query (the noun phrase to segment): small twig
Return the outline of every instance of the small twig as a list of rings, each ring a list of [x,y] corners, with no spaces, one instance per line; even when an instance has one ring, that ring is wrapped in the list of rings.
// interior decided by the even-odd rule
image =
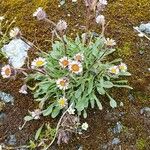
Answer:
[[[141,34],[150,41],[150,38],[144,33],[137,28],[139,27],[134,27],[135,30]]]
[[[2,148],[5,148],[7,150],[14,150],[22,148],[29,148],[31,147],[26,145],[15,147],[11,147],[3,145]]]
[[[108,26],[110,22],[109,21],[106,25],[102,25],[102,30],[101,35],[104,36],[105,30],[107,26]]]

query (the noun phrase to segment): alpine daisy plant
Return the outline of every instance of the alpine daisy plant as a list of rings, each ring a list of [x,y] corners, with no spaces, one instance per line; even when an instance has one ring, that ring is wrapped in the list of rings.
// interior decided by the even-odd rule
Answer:
[[[109,62],[107,58],[116,50],[111,46],[114,46],[114,40],[112,45],[106,43],[106,39],[102,36],[94,37],[91,32],[90,35],[91,42],[86,44],[82,42],[84,40],[79,36],[74,40],[70,39],[65,36],[63,38],[65,42],[65,47],[63,41],[57,41],[52,45],[52,49],[49,53],[45,53],[41,54],[45,63],[42,63],[41,69],[44,72],[36,72],[32,74],[29,74],[26,80],[28,84],[32,80],[36,82],[35,86],[28,86],[29,89],[33,90],[35,100],[36,98],[40,106],[42,103],[43,115],[50,115],[53,117],[55,117],[70,105],[73,104],[72,108],[73,107],[79,115],[82,114],[86,117],[87,108],[91,106],[93,108],[97,105],[101,111],[103,107],[102,105],[103,101],[101,96],[106,95],[108,96],[110,103],[109,101],[111,107],[117,107],[117,102],[111,97],[109,92],[111,88],[122,87],[131,88],[130,86],[126,85],[124,81],[121,83],[120,77],[132,75],[127,71],[127,65],[123,63],[121,59],[116,59]]]
[[[63,19],[56,23],[48,19],[46,12],[41,7],[37,9],[33,15],[37,20],[49,22],[54,26],[53,36],[57,36],[58,40],[52,42],[52,46],[49,50],[49,52],[45,52],[40,49],[35,58],[31,62],[28,58],[28,51],[31,47],[39,49],[32,43],[23,37],[23,35],[18,27],[10,30],[10,39],[9,43],[5,44],[0,41],[0,47],[2,51],[8,59],[8,64],[1,67],[1,74],[2,78],[10,78],[18,73],[22,73],[25,77],[24,83],[18,92],[22,94],[28,94],[29,89],[33,92],[34,98],[38,103],[39,108],[37,108],[33,111],[29,111],[29,115],[24,118],[25,121],[23,125],[20,129],[22,129],[26,122],[32,120],[38,120],[42,116],[50,116],[54,118],[61,114],[60,120],[57,126],[54,138],[50,144],[44,150],[48,149],[58,135],[58,144],[61,140],[66,143],[69,138],[68,132],[76,132],[78,128],[84,130],[88,130],[88,124],[85,122],[79,127],[80,123],[78,117],[82,115],[85,119],[87,116],[87,110],[89,107],[93,108],[97,107],[101,110],[105,107],[104,102],[104,96],[108,96],[108,103],[112,108],[116,108],[118,103],[111,95],[112,88],[127,88],[132,89],[123,78],[131,75],[128,71],[127,65],[120,59],[112,59],[111,54],[115,52],[116,41],[110,38],[105,38],[104,32],[107,25],[104,17],[101,13],[107,4],[107,0],[92,1],[84,0],[88,11],[87,17],[86,32],[81,35],[77,35],[75,39],[70,38],[65,35],[65,32],[68,27],[67,23]],[[102,28],[101,34],[96,34],[90,31],[88,22],[94,18],[96,18],[95,22]],[[68,130],[68,124],[71,126]],[[95,13],[93,17],[93,12]],[[72,124],[70,124],[70,119]]]

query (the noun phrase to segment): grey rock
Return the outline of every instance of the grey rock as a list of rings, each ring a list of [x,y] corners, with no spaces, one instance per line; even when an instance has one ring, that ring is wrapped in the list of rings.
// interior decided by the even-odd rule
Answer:
[[[120,143],[121,142],[119,138],[114,138],[112,141],[112,145],[116,145]]]
[[[131,102],[135,101],[134,96],[131,94],[130,93],[128,97]]]
[[[105,120],[109,122],[116,122],[126,114],[125,112],[119,112],[121,111],[115,112],[113,112],[107,111],[104,117]]]
[[[83,150],[83,146],[79,144],[76,146],[76,149],[79,150]]]
[[[108,150],[109,145],[107,144],[103,144],[100,146],[100,150]]]
[[[14,97],[11,95],[4,92],[0,91],[0,100],[4,102],[5,103],[9,103],[14,104]]]
[[[150,23],[146,23],[148,24],[142,24],[139,26],[139,30],[142,32],[147,33],[145,34],[150,34]]]
[[[140,55],[143,55],[144,53],[143,49],[142,51],[141,49],[139,52]]]
[[[117,122],[114,128],[113,129],[113,133],[116,134],[121,133],[121,132],[123,128],[123,124],[122,126],[121,122]]]
[[[149,107],[145,107],[140,110],[140,114],[144,115],[149,118],[150,116],[150,108]]]
[[[0,124],[2,124],[6,118],[6,114],[2,112],[0,112]]]
[[[15,135],[8,135],[10,136],[6,139],[8,139],[7,142],[9,145],[16,145],[17,140]]]

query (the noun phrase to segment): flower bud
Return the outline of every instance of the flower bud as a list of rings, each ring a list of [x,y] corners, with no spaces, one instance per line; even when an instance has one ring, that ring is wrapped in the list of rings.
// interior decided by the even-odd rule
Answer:
[[[63,20],[61,20],[57,23],[56,28],[57,30],[61,32],[67,29],[67,23]]]
[[[19,28],[17,27],[15,27],[15,28],[11,30],[9,34],[11,38],[16,38],[20,36],[21,34],[21,32]]]
[[[45,11],[40,7],[33,13],[34,18],[35,17],[37,17],[38,20],[42,20],[46,19],[47,16]]]
[[[96,18],[96,23],[99,24],[104,25],[105,23],[105,17],[102,15],[98,15]]]

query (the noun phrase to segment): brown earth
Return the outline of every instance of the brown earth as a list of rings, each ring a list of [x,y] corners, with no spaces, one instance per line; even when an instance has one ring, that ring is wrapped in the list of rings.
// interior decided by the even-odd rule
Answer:
[[[150,66],[150,42],[145,39],[140,39],[134,31],[132,27],[138,25],[142,22],[148,22],[150,18],[150,0],[109,0],[109,4],[104,13],[108,21],[110,21],[109,25],[106,31],[106,37],[114,38],[118,42],[117,52],[114,57],[118,56],[123,58],[125,63],[127,63],[129,67],[129,71],[133,74],[129,79],[130,85],[135,89],[131,91],[123,90],[116,90],[118,91],[113,93],[117,100],[120,100],[124,102],[124,107],[111,111],[106,102],[105,110],[101,111],[97,110],[89,110],[88,117],[85,121],[89,122],[89,130],[84,134],[80,136],[74,136],[71,140],[68,145],[61,145],[55,149],[75,150],[80,143],[85,150],[101,150],[100,145],[113,139],[112,134],[107,130],[113,127],[118,120],[124,125],[126,130],[123,131],[120,136],[121,144],[123,150],[142,150],[150,150],[150,124],[147,117],[140,115],[140,109],[146,106],[150,106],[150,98],[149,94],[150,90],[150,76],[148,69]],[[1,0],[0,5],[0,15],[4,15],[10,20],[17,16],[15,25],[20,27],[24,36],[44,50],[47,51],[51,49],[51,43],[46,39],[51,39],[51,29],[52,27],[45,23],[36,21],[32,16],[32,14],[38,6],[42,6],[53,21],[57,21],[62,18],[68,22],[69,26],[68,35],[73,35],[77,32],[82,32],[81,26],[85,25],[84,19],[86,16],[86,12],[82,0],[81,0],[76,4],[67,1],[65,5],[59,8],[58,7],[58,2],[54,0]],[[54,125],[57,123],[49,118],[31,122],[27,124],[23,130],[19,131],[18,127],[23,123],[23,118],[28,112],[28,110],[33,110],[36,106],[33,100],[33,96],[31,94],[24,96],[18,93],[18,91],[22,84],[21,78],[17,78],[16,81],[9,81],[0,79],[0,90],[12,94],[15,98],[15,103],[13,106],[8,104],[5,108],[4,112],[7,114],[7,118],[3,125],[0,126],[0,142],[4,142],[7,136],[11,134],[15,134],[18,142],[17,145],[27,144],[25,143],[33,137],[36,130],[40,127],[42,123],[48,121]],[[124,116],[118,119],[111,120],[114,117],[109,117],[107,110],[109,110],[114,113],[125,112]],[[100,32],[99,26],[91,24],[91,28],[93,31]],[[137,142],[141,140],[146,145],[139,147]],[[134,96],[134,100],[132,103],[129,99],[129,93]],[[140,50],[145,50],[143,55],[138,54]],[[111,150],[119,150],[119,147],[112,147]],[[31,51],[31,56],[34,57],[36,49],[35,51]],[[70,18],[67,14],[71,14]],[[133,147],[129,146],[133,145]]]

